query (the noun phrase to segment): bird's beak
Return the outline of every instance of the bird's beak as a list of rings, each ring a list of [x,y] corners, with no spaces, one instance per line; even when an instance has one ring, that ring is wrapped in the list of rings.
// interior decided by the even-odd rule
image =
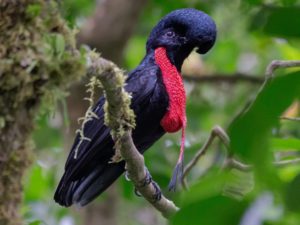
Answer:
[[[196,49],[197,54],[198,53],[201,54],[205,54],[203,53],[202,52],[198,46]]]
[[[196,48],[196,52],[200,54],[204,54],[208,52],[213,46],[215,42],[215,39],[206,38],[202,38],[197,40],[195,40],[195,45],[197,49]]]

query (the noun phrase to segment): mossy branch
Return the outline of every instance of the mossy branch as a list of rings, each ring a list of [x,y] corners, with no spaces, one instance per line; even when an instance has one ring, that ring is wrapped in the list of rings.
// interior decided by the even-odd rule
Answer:
[[[140,194],[167,218],[176,213],[180,209],[171,201],[163,196],[157,201],[153,201],[153,196],[155,196],[157,190],[155,188],[151,183],[147,185],[143,185],[146,178],[146,174],[144,158],[138,151],[135,146],[132,139],[131,132],[135,125],[134,113],[130,107],[131,98],[129,93],[124,90],[125,78],[123,71],[111,62],[99,57],[96,53],[92,52],[89,57],[88,75],[97,77],[101,81],[106,99],[105,108],[105,122],[107,126],[111,128],[111,134],[115,143],[116,154],[113,161],[117,161],[121,159],[124,159],[126,163],[126,168],[129,177]]]

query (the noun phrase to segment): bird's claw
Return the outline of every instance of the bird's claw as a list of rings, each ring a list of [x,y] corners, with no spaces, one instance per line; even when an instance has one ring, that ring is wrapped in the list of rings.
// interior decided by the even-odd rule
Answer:
[[[141,187],[144,187],[148,185],[152,182],[152,177],[148,169],[145,167],[146,174],[143,184],[142,183]]]
[[[146,174],[145,178],[141,185],[140,186],[140,187],[144,187],[150,184],[152,184],[152,186],[153,186],[155,190],[155,195],[154,193],[153,198],[154,202],[156,202],[160,200],[162,196],[162,194],[160,188],[156,182],[154,182],[150,173],[147,168],[145,168]],[[136,196],[140,197],[142,196],[140,192],[138,191],[136,187],[135,186],[134,192]]]
[[[129,177],[129,174],[127,170],[125,172],[125,177],[126,181],[131,181]]]
[[[155,195],[154,193],[153,198],[154,202],[160,201],[162,196],[162,194],[160,188],[156,182],[153,181],[151,182],[153,186],[155,189]]]
[[[142,197],[142,194],[138,191],[136,187],[135,186],[134,191],[135,195],[138,197]]]
[[[156,202],[160,200],[162,196],[162,194],[160,188],[157,183],[152,180],[149,184],[151,183],[155,190],[155,193],[152,198],[153,198],[153,202]],[[142,197],[142,195],[135,186],[134,192],[136,196],[141,197]]]

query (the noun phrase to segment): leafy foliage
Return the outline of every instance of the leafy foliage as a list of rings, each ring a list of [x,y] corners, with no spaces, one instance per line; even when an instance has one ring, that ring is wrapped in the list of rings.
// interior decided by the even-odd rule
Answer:
[[[265,33],[269,35],[281,37],[288,37],[298,38],[300,37],[300,33],[299,29],[294,29],[300,26],[300,22],[298,18],[300,13],[300,7],[263,7],[254,17],[252,25],[252,29],[261,29]]]
[[[175,200],[182,210],[171,219],[170,224],[175,225],[195,224],[216,225],[240,224],[247,225],[254,221],[258,224],[281,225],[300,225],[299,206],[299,179],[300,169],[299,162],[285,166],[274,166],[273,161],[292,160],[300,156],[300,127],[297,121],[279,120],[280,115],[299,117],[299,94],[300,73],[292,69],[279,71],[275,78],[263,87],[247,83],[187,83],[188,101],[187,111],[188,125],[185,162],[189,161],[206,140],[212,127],[217,124],[228,128],[231,141],[230,155],[246,164],[250,164],[254,167],[249,173],[230,168],[224,169],[224,164],[229,152],[219,143],[215,143],[189,174],[188,179],[190,188],[187,192],[167,193],[167,185],[179,151],[179,134],[167,135],[154,145],[146,154],[146,163],[155,181],[159,183],[166,195]],[[268,63],[273,59],[300,60],[299,39],[299,9],[300,1],[296,0],[192,1],[170,1],[154,0],[149,2],[134,35],[128,44],[125,56],[126,67],[129,71],[139,63],[145,52],[145,43],[150,30],[163,15],[174,9],[184,7],[195,7],[209,13],[216,21],[219,33],[216,45],[210,53],[198,59],[198,63],[203,63],[202,70],[196,75],[225,73],[229,76],[239,73],[262,77]],[[29,209],[25,214],[29,220],[36,224],[40,221],[50,224],[58,224],[65,218],[69,216],[69,212],[54,205],[51,199],[57,180],[57,171],[62,170],[64,157],[62,134],[62,121],[57,125],[57,118],[64,117],[57,112],[55,119],[43,115],[37,122],[39,127],[34,135],[39,164],[31,169],[26,182],[25,205],[33,207],[38,204],[43,205],[52,214],[46,217]],[[143,202],[134,196],[131,183],[121,178],[118,185],[121,212],[118,216],[122,224],[147,224],[147,221],[133,221],[128,215],[141,212]],[[79,25],[82,17],[92,12],[94,1],[65,1],[63,10],[70,23]],[[61,53],[65,46],[64,40],[56,35],[47,38],[50,47],[51,56],[62,57]],[[37,15],[39,8],[33,7],[29,9],[29,15]]]

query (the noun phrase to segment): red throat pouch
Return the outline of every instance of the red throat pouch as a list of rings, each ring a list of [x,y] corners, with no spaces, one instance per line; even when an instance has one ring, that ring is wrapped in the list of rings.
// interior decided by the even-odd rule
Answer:
[[[175,190],[178,177],[181,178],[183,171],[184,148],[185,140],[185,129],[187,121],[186,118],[186,96],[183,81],[181,76],[177,69],[170,61],[167,55],[167,51],[164,47],[160,47],[155,50],[155,61],[161,70],[163,82],[169,97],[169,105],[168,110],[160,122],[161,125],[165,131],[171,133],[179,131],[181,128],[182,133],[180,152],[177,164],[174,170],[172,178],[169,185],[169,190]]]

